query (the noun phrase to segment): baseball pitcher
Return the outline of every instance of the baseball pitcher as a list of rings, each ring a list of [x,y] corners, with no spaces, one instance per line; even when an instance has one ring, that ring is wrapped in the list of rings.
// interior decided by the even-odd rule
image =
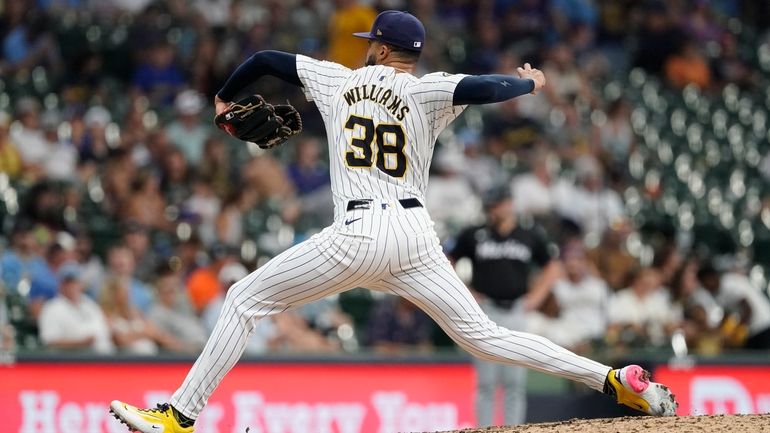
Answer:
[[[269,148],[301,130],[301,122],[288,107],[272,107],[258,97],[232,104],[236,94],[263,75],[272,75],[300,87],[319,110],[326,126],[336,222],[306,241],[283,252],[230,288],[221,314],[207,344],[171,401],[152,409],[140,409],[117,400],[110,404],[110,411],[131,429],[147,433],[192,433],[194,422],[221,380],[239,360],[256,321],[358,286],[402,296],[428,313],[460,347],[481,359],[524,367],[577,381],[612,396],[616,401],[652,415],[674,415],[677,406],[672,394],[662,385],[650,381],[649,373],[634,364],[617,370],[575,354],[539,336],[507,330],[492,322],[482,311],[445,256],[425,207],[425,193],[434,145],[439,134],[470,104],[496,103],[540,90],[546,83],[543,73],[527,64],[518,69],[518,78],[504,75],[475,76],[437,72],[418,77],[413,74],[425,40],[425,28],[417,18],[403,11],[385,11],[377,17],[370,32],[354,34],[369,41],[365,67],[353,70],[331,62],[275,51],[259,51],[237,68],[215,98],[217,122],[227,132]],[[260,124],[248,123],[253,114]]]

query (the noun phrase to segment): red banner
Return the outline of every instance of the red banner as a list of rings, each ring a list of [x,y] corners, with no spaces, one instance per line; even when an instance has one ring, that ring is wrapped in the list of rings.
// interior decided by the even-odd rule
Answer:
[[[654,380],[670,387],[680,403],[678,414],[683,415],[726,414],[747,414],[770,413],[770,366],[697,366],[687,369],[674,369],[667,367],[661,367],[655,370]]]
[[[473,373],[471,365],[289,364],[239,364],[223,381],[196,422],[196,433],[244,433],[247,426],[254,433],[385,433],[451,430],[473,426]],[[158,402],[164,402],[182,381],[190,366],[186,364],[89,363],[81,364],[30,363],[0,368],[0,416],[3,432],[26,433],[125,433],[127,429],[107,414],[109,400],[118,399],[140,406],[153,407]]]

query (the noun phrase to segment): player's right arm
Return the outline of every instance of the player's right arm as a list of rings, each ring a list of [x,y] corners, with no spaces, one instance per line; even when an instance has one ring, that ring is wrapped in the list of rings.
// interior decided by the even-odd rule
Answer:
[[[350,73],[350,69],[332,62],[316,60],[306,56],[271,50],[257,52],[238,67],[215,97],[217,115],[228,108],[229,104],[239,92],[263,76],[270,75],[302,88],[308,100],[315,101],[322,115],[327,114],[328,102],[332,92]]]
[[[239,92],[263,76],[268,75],[276,77],[296,86],[303,86],[297,74],[296,62],[296,55],[284,52],[270,50],[258,51],[241,64],[231,75],[215,97],[216,114],[226,110],[230,103]]]

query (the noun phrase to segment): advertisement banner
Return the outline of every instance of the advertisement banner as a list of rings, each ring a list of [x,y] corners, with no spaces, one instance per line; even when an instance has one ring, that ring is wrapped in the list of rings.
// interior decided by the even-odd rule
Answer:
[[[244,433],[249,426],[251,433],[386,433],[452,430],[472,426],[474,420],[473,405],[473,371],[471,365],[437,364],[386,365],[376,364],[255,364],[244,363],[235,367],[225,378],[196,422],[196,433]],[[87,363],[83,364],[58,363],[25,363],[0,369],[0,417],[3,421],[3,431],[17,433],[125,433],[127,429],[108,414],[108,403],[115,398],[144,407],[154,407],[156,403],[168,401],[171,393],[180,385],[190,366],[186,364]]]
[[[654,380],[670,387],[680,404],[678,415],[731,414],[747,414],[770,413],[770,366],[726,366],[697,366],[686,369],[675,369],[665,366],[657,368],[654,373]]]

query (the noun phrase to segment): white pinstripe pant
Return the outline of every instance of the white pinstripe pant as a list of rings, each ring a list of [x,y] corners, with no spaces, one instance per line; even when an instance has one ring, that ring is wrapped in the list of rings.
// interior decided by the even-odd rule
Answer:
[[[402,209],[398,204],[382,209],[380,203],[374,202],[375,209],[360,209],[347,212],[348,226],[341,220],[304,242],[285,251],[231,287],[227,294],[221,314],[209,340],[181,386],[173,395],[170,403],[187,417],[196,418],[219,383],[242,355],[247,339],[257,320],[355,287],[366,287],[402,296],[428,313],[458,345],[475,356],[491,361],[521,366],[575,380],[601,392],[609,367],[575,354],[539,336],[510,330],[497,326],[484,314],[443,253],[425,208]]]

